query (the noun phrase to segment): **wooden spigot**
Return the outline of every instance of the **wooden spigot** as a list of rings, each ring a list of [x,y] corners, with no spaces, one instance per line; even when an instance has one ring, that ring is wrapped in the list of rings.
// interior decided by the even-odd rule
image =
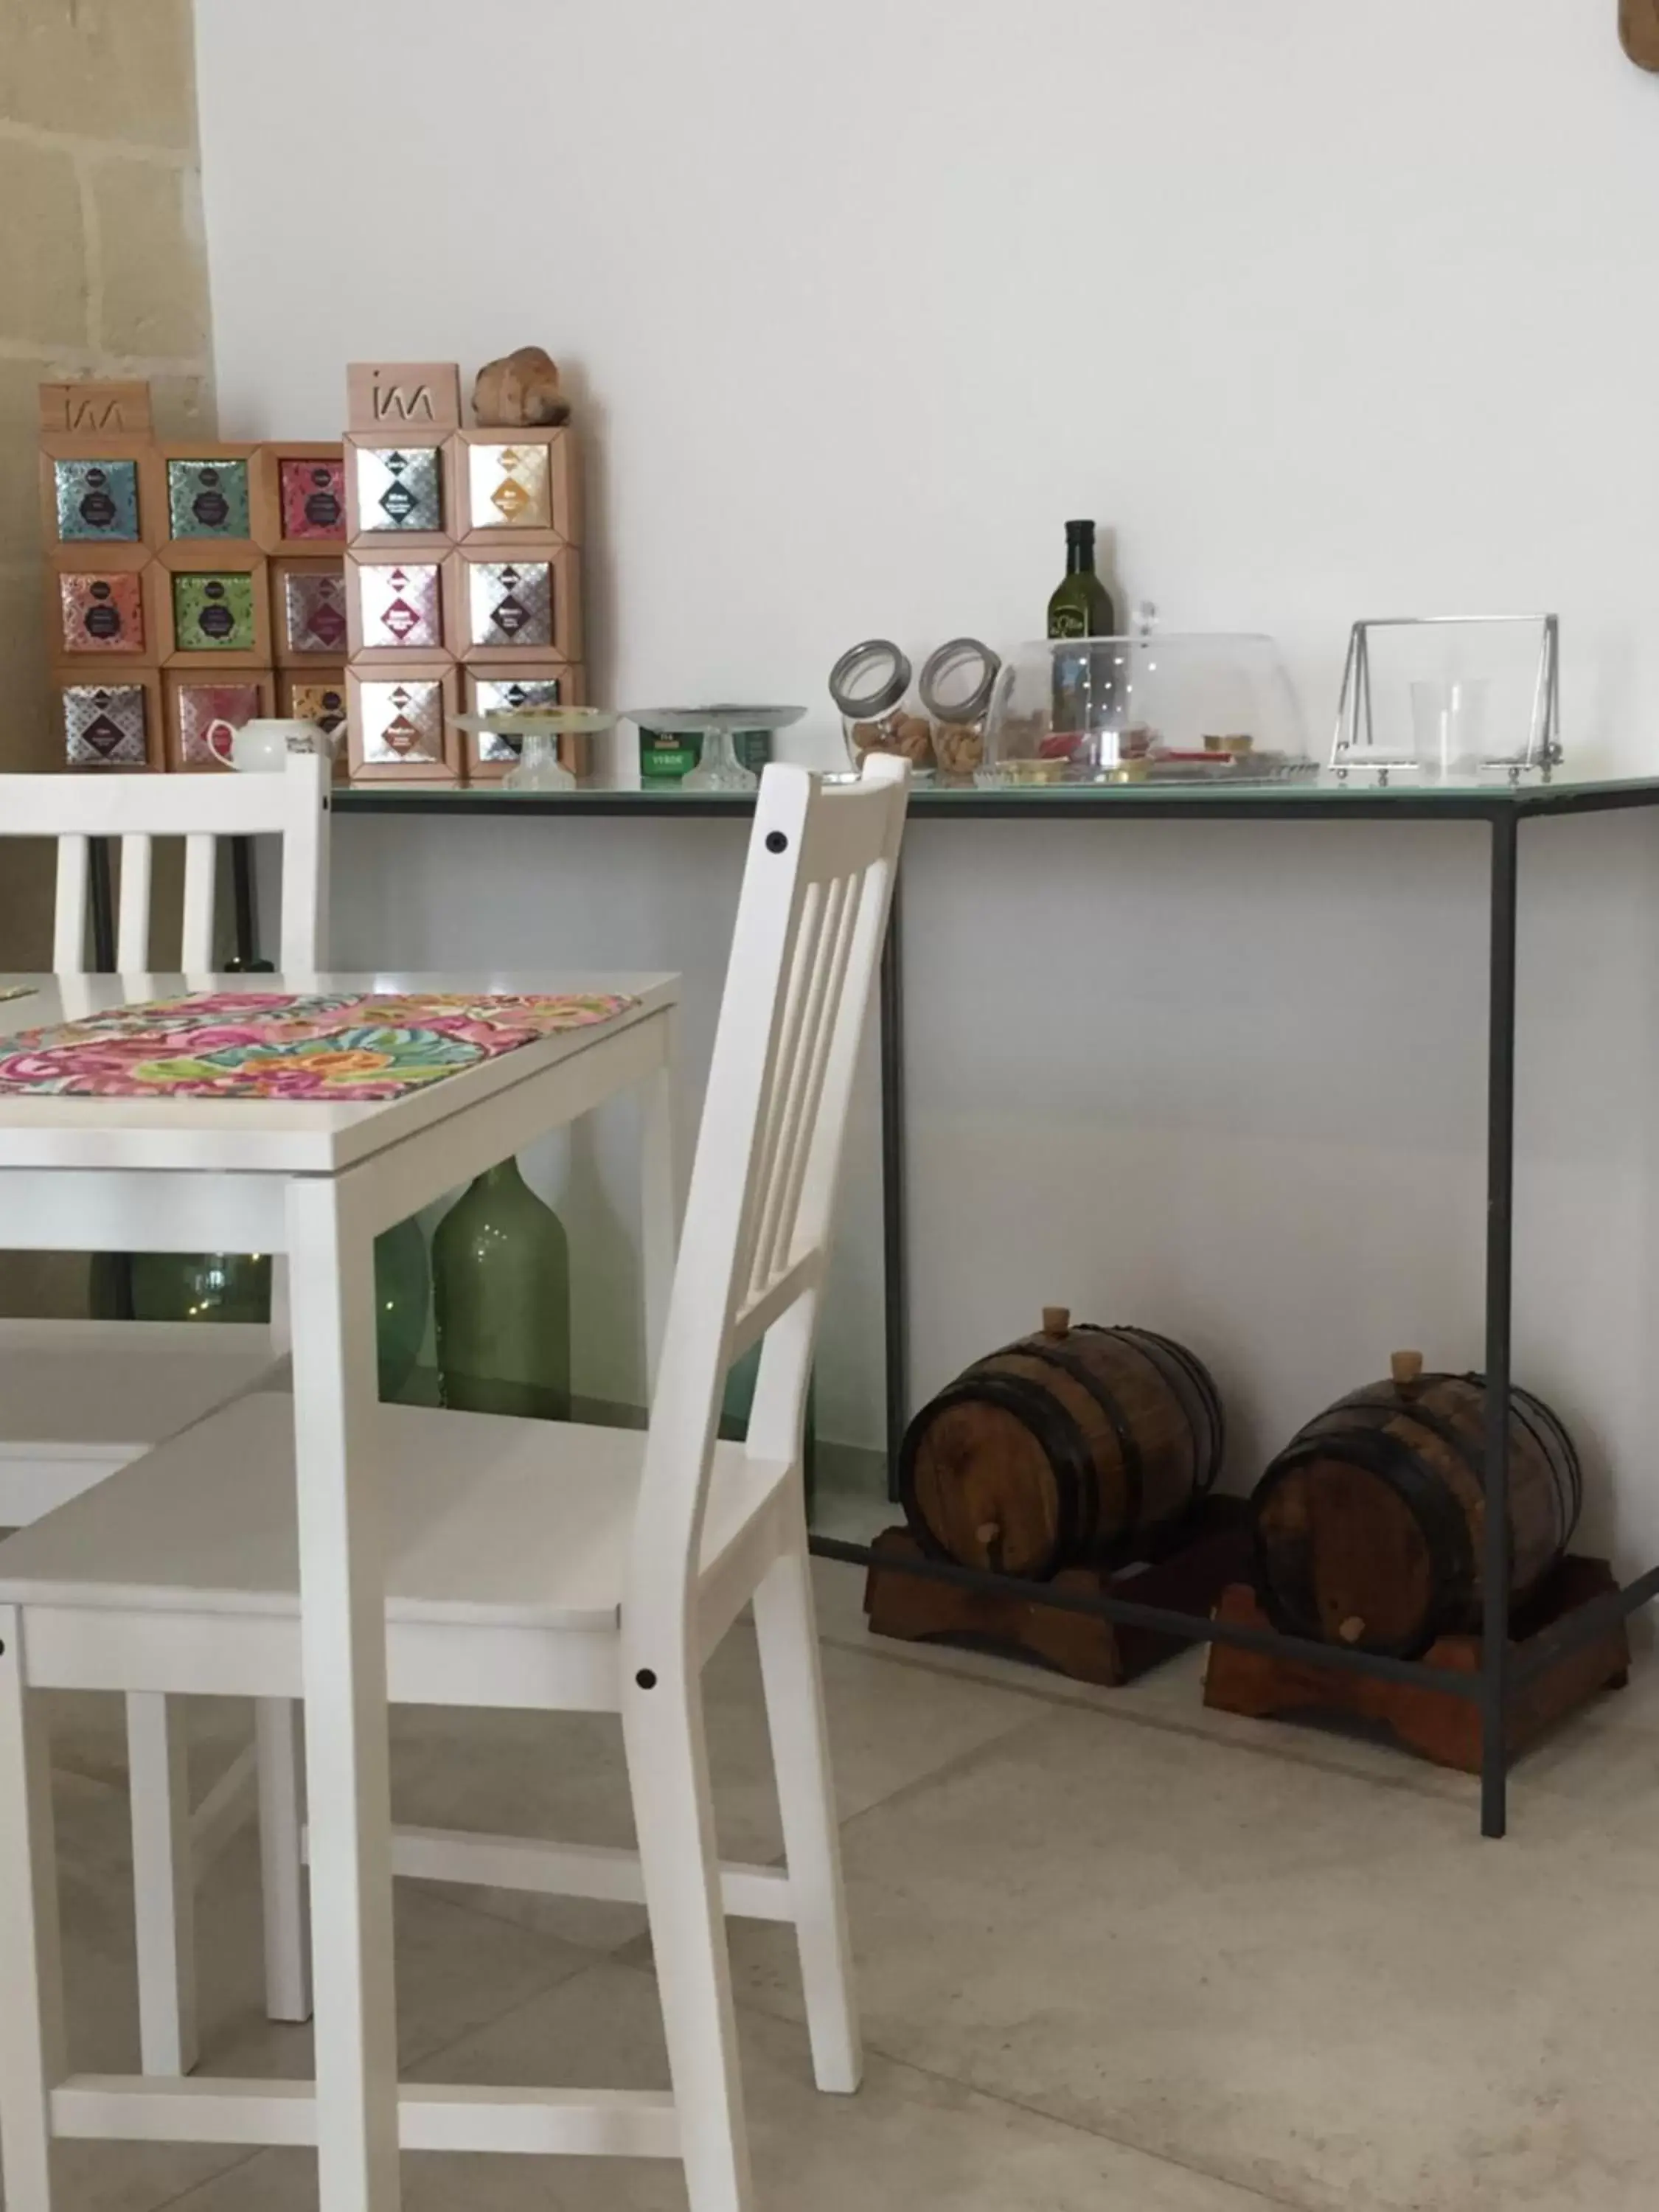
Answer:
[[[1042,1334],[1054,1336],[1064,1336],[1069,1333],[1071,1323],[1070,1308],[1062,1306],[1045,1306],[1042,1310]]]

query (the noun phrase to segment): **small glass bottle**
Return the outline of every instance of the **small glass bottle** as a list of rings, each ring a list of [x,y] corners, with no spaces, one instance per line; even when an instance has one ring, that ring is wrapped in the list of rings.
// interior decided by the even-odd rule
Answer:
[[[483,1173],[442,1218],[433,1238],[433,1282],[441,1403],[450,1409],[568,1420],[570,1413],[569,1281],[568,1240],[557,1217],[525,1183],[515,1159],[509,1159]]]
[[[902,755],[910,761],[913,773],[930,772],[933,764],[932,734],[927,718],[908,710],[906,702],[912,678],[911,663],[899,647],[889,641],[872,639],[851,648],[836,662],[828,682],[832,698],[841,713],[848,753],[856,768],[871,751]]]
[[[933,750],[941,781],[969,781],[983,763],[985,721],[1000,662],[996,653],[980,641],[964,636],[937,647],[922,668],[919,686],[921,701],[930,717]]]

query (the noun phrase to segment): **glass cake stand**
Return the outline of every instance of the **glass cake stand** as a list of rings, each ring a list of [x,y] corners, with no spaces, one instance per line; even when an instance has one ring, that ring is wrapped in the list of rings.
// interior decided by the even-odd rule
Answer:
[[[502,779],[502,788],[523,792],[576,789],[576,778],[558,760],[559,741],[564,735],[595,733],[613,727],[618,718],[615,710],[580,707],[503,709],[486,714],[455,716],[455,726],[469,732],[520,738],[520,754],[518,763]]]
[[[755,731],[772,732],[799,722],[807,712],[802,706],[754,706],[720,704],[706,708],[629,711],[629,719],[647,728],[674,735],[700,735],[703,740],[698,765],[684,776],[679,788],[687,792],[752,792],[758,787],[758,777],[738,760],[732,742],[736,732]]]

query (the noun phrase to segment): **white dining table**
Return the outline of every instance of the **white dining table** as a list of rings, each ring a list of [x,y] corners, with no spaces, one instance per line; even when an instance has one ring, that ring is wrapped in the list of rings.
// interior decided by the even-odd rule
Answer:
[[[297,1471],[314,1996],[319,2203],[325,2212],[389,2212],[399,2202],[382,1512],[373,1268],[374,1237],[481,1172],[628,1090],[641,1092],[643,1332],[647,1374],[654,1372],[672,1279],[678,1216],[673,1133],[678,978],[665,974],[529,974],[515,970],[457,975],[0,976],[0,1036],[149,1000],[215,990],[623,994],[635,1002],[611,1018],[553,1034],[384,1103],[0,1095],[0,1248],[15,1249],[264,1252],[286,1256]]]

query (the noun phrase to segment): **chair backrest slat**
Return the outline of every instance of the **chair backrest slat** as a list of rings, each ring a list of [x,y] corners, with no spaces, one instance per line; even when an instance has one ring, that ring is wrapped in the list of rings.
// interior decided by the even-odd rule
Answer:
[[[90,848],[86,835],[62,835],[58,840],[53,939],[53,967],[58,973],[80,973],[84,971]]]
[[[872,754],[857,787],[828,787],[800,769],[771,767],[762,779],[651,1416],[624,1617],[671,1659],[685,1659],[715,1431],[730,1361],[757,1337],[765,1338],[746,1449],[759,1458],[799,1461],[805,1400],[855,1066],[884,939],[908,789],[903,762]]]
[[[85,973],[90,837],[119,838],[123,848],[116,960],[123,973],[147,972],[149,965],[149,912],[155,837],[182,837],[185,842],[182,965],[188,972],[208,972],[215,966],[216,840],[228,836],[280,836],[283,849],[280,965],[289,975],[314,971],[326,965],[328,763],[319,755],[293,755],[283,772],[188,775],[66,775],[0,776],[0,837],[51,836],[58,843],[52,966],[60,975]]]
[[[200,833],[186,836],[181,934],[181,965],[187,973],[206,972],[214,967],[213,951],[216,911],[216,843],[211,836]]]
[[[117,946],[117,969],[123,973],[146,973],[149,967],[150,915],[153,867],[153,839],[147,835],[133,834],[121,839],[121,865]]]

